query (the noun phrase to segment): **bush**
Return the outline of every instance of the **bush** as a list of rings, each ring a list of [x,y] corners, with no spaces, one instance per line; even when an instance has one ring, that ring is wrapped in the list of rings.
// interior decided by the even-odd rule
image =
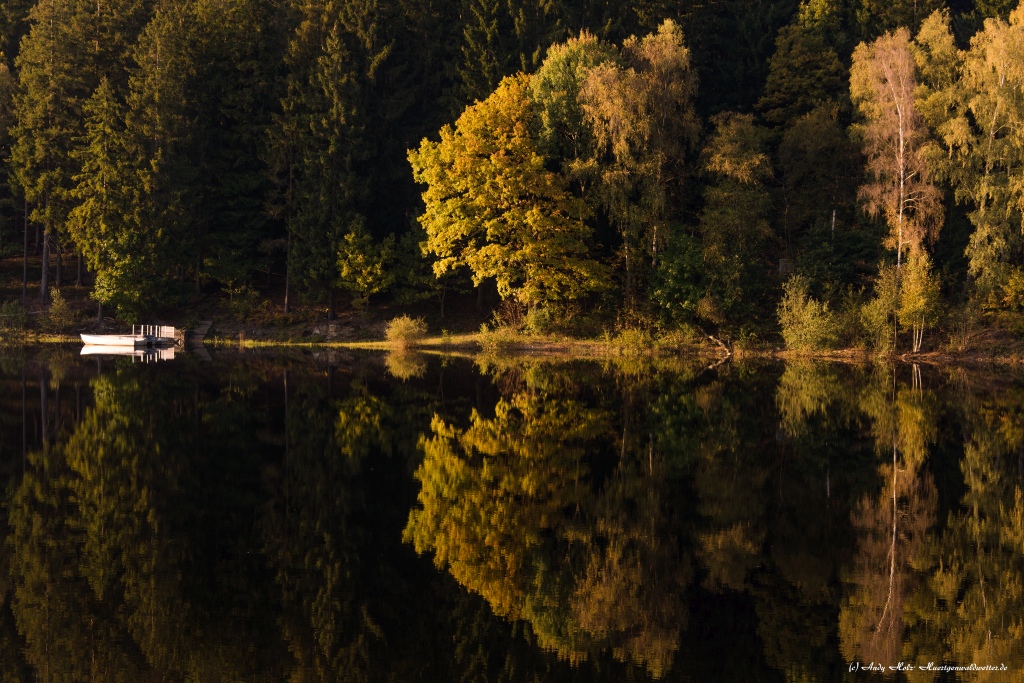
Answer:
[[[228,306],[231,317],[240,322],[266,318],[270,313],[272,306],[268,300],[263,299],[255,289],[248,285],[241,285],[232,287],[230,286],[225,289],[229,296]]]
[[[1015,267],[1010,269],[1010,272],[1002,286],[1003,292],[1002,304],[1010,310],[1017,311],[1024,307],[1024,272],[1019,268]]]
[[[899,275],[895,265],[884,265],[880,267],[878,278],[875,283],[875,297],[861,308],[861,318],[867,338],[873,347],[880,351],[892,351],[895,347],[895,324],[899,303]]]
[[[0,330],[7,331],[22,331],[27,327],[28,321],[28,312],[19,301],[11,301],[0,304]]]
[[[798,275],[789,279],[783,287],[784,294],[778,309],[778,317],[786,347],[795,351],[816,351],[835,347],[838,339],[839,326],[834,313],[829,310],[827,303],[820,302],[809,295],[809,285],[806,278]]]
[[[633,327],[628,327],[619,331],[616,335],[613,342],[617,348],[619,355],[630,356],[641,356],[651,353],[654,343],[652,336],[647,330]]]
[[[424,338],[427,332],[426,322],[421,318],[412,318],[407,315],[402,315],[395,318],[387,324],[385,335],[387,340],[393,347],[402,348],[413,345]]]
[[[553,329],[552,318],[548,309],[540,307],[536,307],[528,311],[523,320],[523,326],[526,331],[531,334],[544,334],[549,332]]]
[[[63,333],[77,322],[76,316],[70,308],[60,292],[58,288],[52,288],[50,294],[51,299],[49,308],[42,318],[42,326],[47,331],[55,333]]]

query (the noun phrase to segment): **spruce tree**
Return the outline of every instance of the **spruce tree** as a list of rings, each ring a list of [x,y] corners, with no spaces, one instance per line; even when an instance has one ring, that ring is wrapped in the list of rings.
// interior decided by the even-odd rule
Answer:
[[[44,262],[48,261],[49,244],[65,231],[67,216],[73,204],[71,193],[75,175],[81,170],[74,151],[82,134],[83,106],[104,76],[117,86],[127,82],[127,52],[148,15],[148,4],[138,0],[112,0],[103,4],[82,0],[42,0],[29,12],[30,31],[22,41],[17,60],[20,88],[16,103],[17,122],[12,157],[18,182],[33,210],[30,219],[44,227]],[[44,267],[40,295],[45,298],[48,281],[48,269]]]

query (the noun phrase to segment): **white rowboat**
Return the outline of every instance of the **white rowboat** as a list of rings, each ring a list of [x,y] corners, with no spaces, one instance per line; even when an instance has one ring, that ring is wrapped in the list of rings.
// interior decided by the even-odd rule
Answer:
[[[80,334],[81,338],[84,344],[91,346],[106,347],[130,347],[147,346],[151,343],[150,338],[145,335],[100,335]]]
[[[135,348],[166,345],[174,345],[176,332],[174,327],[164,326],[138,326],[138,331],[134,325],[131,334],[116,334],[108,335],[80,334],[81,339],[86,346],[121,347]]]

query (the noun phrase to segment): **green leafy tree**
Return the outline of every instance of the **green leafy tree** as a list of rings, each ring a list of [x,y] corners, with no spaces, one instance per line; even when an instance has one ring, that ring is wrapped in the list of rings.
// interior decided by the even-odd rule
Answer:
[[[861,318],[871,344],[877,349],[883,351],[895,350],[900,298],[900,271],[895,266],[882,264],[879,269],[874,285],[874,294],[872,299],[861,308]]]
[[[697,311],[699,317],[719,325],[727,323],[733,328],[748,323],[763,313],[764,299],[770,292],[765,276],[772,271],[770,256],[774,236],[768,218],[772,202],[767,183],[773,174],[765,143],[763,131],[756,126],[751,115],[726,113],[714,118],[715,130],[704,151],[705,167],[713,179],[705,192],[705,202],[699,226],[703,244],[703,258],[707,290]]]
[[[776,151],[778,192],[781,205],[781,232],[785,239],[787,256],[795,261],[797,270],[811,279],[815,287],[821,286],[826,297],[833,297],[846,286],[857,284],[869,275],[867,264],[873,264],[878,258],[877,234],[858,225],[856,190],[863,159],[849,138],[842,122],[842,113],[837,105],[823,105],[789,122]]]
[[[600,199],[622,238],[619,257],[623,279],[624,307],[627,313],[638,312],[647,295],[648,277],[668,236],[667,222],[677,204],[683,179],[685,157],[695,139],[699,124],[693,105],[697,82],[679,25],[667,19],[657,31],[642,38],[631,37],[622,44],[620,62],[604,61],[590,70],[582,93],[585,112],[592,125],[597,141],[597,161],[600,171]]]
[[[584,198],[588,197],[588,189],[596,182],[595,135],[585,112],[582,94],[591,70],[606,62],[614,63],[618,61],[618,53],[614,47],[584,31],[579,36],[551,46],[543,62],[531,79],[532,99],[539,111],[537,115],[537,134],[539,151],[552,162],[558,162],[566,175],[583,186]]]
[[[386,291],[395,281],[395,275],[391,270],[390,265],[395,245],[395,239],[391,235],[379,245],[375,244],[372,238],[365,229],[358,225],[341,240],[338,256],[339,285],[353,295],[353,305],[357,308],[367,308],[370,296]]]
[[[925,76],[921,97],[922,110],[937,133],[938,141],[927,154],[954,188],[957,199],[970,205],[969,219],[974,227],[967,249],[968,267],[979,300],[988,306],[999,306],[1003,296],[1003,285],[1009,281],[1024,250],[1021,234],[1021,183],[1024,178],[1024,141],[1017,132],[1024,117],[1024,100],[1020,93],[1021,44],[1024,39],[1024,11],[1016,10],[1008,21],[990,18],[965,52],[956,48],[948,16],[937,13],[927,20],[918,37],[918,61]]]
[[[939,296],[939,282],[932,271],[931,262],[926,252],[912,252],[900,274],[900,284],[898,316],[902,327],[911,329],[912,335],[911,351],[915,353],[920,352],[925,329],[936,322],[938,316]]]
[[[468,108],[453,127],[442,128],[440,142],[425,141],[409,154],[416,180],[428,187],[423,194],[427,210],[419,219],[427,233],[426,250],[437,257],[433,270],[438,277],[463,265],[469,268],[476,284],[493,277],[503,298],[512,297],[531,307],[580,299],[603,286],[603,268],[588,255],[590,207],[572,194],[562,174],[547,169],[532,133],[535,111],[529,96],[529,77],[507,78],[489,98]]]

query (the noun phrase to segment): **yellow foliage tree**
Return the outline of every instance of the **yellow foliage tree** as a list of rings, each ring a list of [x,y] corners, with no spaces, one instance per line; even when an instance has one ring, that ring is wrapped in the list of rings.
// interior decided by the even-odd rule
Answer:
[[[503,298],[512,297],[531,307],[579,299],[604,286],[606,269],[587,255],[591,231],[586,222],[592,213],[585,202],[572,194],[563,175],[547,168],[545,159],[538,151],[533,132],[536,113],[530,98],[530,76],[507,77],[487,99],[467,108],[454,125],[442,128],[439,143],[424,139],[419,148],[408,153],[416,181],[428,186],[422,195],[427,209],[419,219],[428,234],[424,250],[437,258],[433,268],[437,277],[462,266],[468,267],[476,284],[493,277]]]

